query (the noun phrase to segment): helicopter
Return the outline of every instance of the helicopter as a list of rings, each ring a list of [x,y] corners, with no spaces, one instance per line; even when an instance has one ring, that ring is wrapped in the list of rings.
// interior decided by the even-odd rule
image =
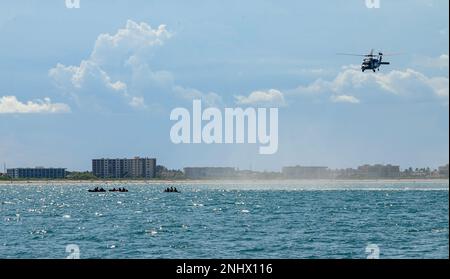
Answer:
[[[383,61],[383,56],[388,56],[397,55],[395,54],[389,54],[385,55],[381,52],[377,53],[379,54],[374,54],[374,50],[372,49],[369,54],[364,55],[356,54],[340,53],[336,54],[338,55],[359,56],[364,57],[361,67],[362,73],[366,70],[373,70],[373,72],[379,71],[381,65],[390,65],[390,62],[387,62]]]

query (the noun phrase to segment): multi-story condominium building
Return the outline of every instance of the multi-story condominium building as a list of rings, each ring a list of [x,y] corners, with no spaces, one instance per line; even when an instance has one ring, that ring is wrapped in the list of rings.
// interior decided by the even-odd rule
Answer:
[[[444,166],[440,166],[438,171],[440,176],[443,177],[447,177],[448,179],[449,175],[449,164],[448,164]]]
[[[365,165],[358,167],[358,175],[363,178],[374,178],[372,179],[381,178],[398,178],[400,175],[400,167],[398,166],[394,166],[389,164],[387,165],[382,165],[379,164],[375,165]]]
[[[23,178],[24,179],[64,179],[66,176],[66,168],[49,168],[37,167],[35,168],[13,168],[7,170],[7,174],[10,178],[17,179]]]
[[[331,177],[331,173],[328,167],[314,166],[295,166],[291,167],[283,167],[282,171],[283,177],[290,179],[326,179]]]
[[[231,178],[235,178],[237,174],[236,169],[231,167],[188,167],[184,168],[185,177],[191,179],[216,179]]]
[[[144,158],[136,157],[132,159],[92,159],[92,171],[95,176],[99,178],[154,178],[156,174],[156,159],[152,158]]]

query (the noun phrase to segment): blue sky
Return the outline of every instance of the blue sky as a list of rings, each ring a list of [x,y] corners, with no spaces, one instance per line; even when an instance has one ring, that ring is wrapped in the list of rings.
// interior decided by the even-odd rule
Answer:
[[[332,167],[353,167],[365,163],[392,163],[407,167],[438,166],[447,163],[449,154],[448,65],[449,27],[448,0],[382,0],[380,9],[367,9],[364,0],[308,1],[81,1],[81,9],[66,9],[64,0],[45,1],[0,1],[0,161],[10,167],[27,166],[63,166],[73,170],[89,170],[91,158],[144,156],[157,157],[159,162],[171,168],[190,166],[215,165],[264,170],[276,170],[285,165],[324,165]],[[275,155],[258,155],[258,145],[175,145],[170,141],[169,132],[173,122],[169,120],[170,111],[176,107],[190,108],[195,98],[218,107],[237,107],[244,103],[249,105],[279,107],[279,149]],[[366,53],[372,48],[386,52],[399,52],[403,55],[389,57],[391,64],[375,74],[359,72],[360,57],[336,56],[338,52]]]

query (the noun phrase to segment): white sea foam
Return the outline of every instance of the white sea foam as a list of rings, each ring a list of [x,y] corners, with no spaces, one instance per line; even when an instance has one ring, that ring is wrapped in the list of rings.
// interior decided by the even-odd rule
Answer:
[[[200,203],[199,204],[195,203],[192,205],[195,207],[203,207],[204,205]]]

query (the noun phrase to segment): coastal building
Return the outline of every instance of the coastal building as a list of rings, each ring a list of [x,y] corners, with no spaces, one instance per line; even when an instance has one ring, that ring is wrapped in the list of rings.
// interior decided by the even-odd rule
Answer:
[[[262,177],[264,173],[256,171],[250,170],[236,170],[236,177],[240,179],[258,179]]]
[[[35,168],[17,168],[7,169],[7,174],[10,178],[17,179],[64,179],[66,176],[66,168],[51,168],[37,167]]]
[[[447,177],[448,179],[449,175],[449,164],[448,164],[444,166],[440,166],[438,169],[439,175],[442,177]]]
[[[341,169],[333,170],[333,177],[339,179],[348,179],[357,178],[358,176],[358,170],[353,168],[344,168],[346,169]]]
[[[387,165],[375,164],[377,165],[366,165],[368,164],[361,166],[358,167],[358,176],[361,178],[373,179],[384,178],[396,178],[400,177],[400,167],[398,166],[394,166],[389,164]]]
[[[283,167],[282,172],[284,178],[291,179],[327,179],[332,177],[331,173],[328,167],[316,166],[293,166],[289,167]]]
[[[155,178],[156,174],[156,158],[144,158],[136,157],[132,159],[104,159],[106,158],[92,160],[92,172],[96,177],[101,178],[129,178],[133,179],[140,178],[147,178],[145,179]]]
[[[237,173],[236,174],[236,169],[231,167],[185,167],[184,170],[185,177],[189,179],[216,179],[231,178],[235,178]]]

